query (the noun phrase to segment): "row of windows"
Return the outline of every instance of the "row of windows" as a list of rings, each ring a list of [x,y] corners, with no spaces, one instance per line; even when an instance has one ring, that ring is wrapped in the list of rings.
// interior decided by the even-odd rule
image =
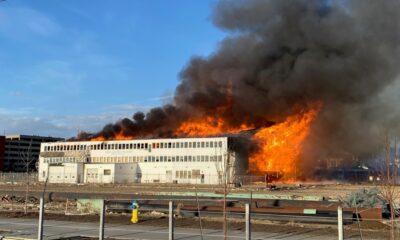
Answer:
[[[81,159],[70,157],[62,157],[58,158],[48,158],[44,159],[43,163],[51,163],[49,164],[58,163],[79,163],[84,162],[86,161]]]
[[[141,162],[218,162],[222,161],[222,155],[214,155],[210,156],[206,155],[202,155],[200,156],[140,156],[118,157],[92,157],[91,160],[92,163],[120,163]],[[85,162],[85,160],[80,159],[72,157],[60,157],[56,158],[45,158],[43,163],[70,163]]]
[[[175,178],[178,179],[201,179],[200,170],[193,170],[189,171],[184,170],[180,171],[176,171]]]
[[[222,141],[194,141],[192,142],[162,142],[149,144],[147,143],[135,143],[125,144],[105,143],[89,145],[67,145],[47,146],[43,147],[45,152],[64,151],[90,150],[114,150],[137,149],[143,149],[174,148],[211,148],[222,147]]]

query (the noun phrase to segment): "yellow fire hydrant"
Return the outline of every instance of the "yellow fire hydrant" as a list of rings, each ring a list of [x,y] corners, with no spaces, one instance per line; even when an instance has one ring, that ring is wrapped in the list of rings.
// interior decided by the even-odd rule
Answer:
[[[130,206],[130,209],[132,209],[132,213],[131,222],[133,223],[137,223],[139,219],[138,208],[139,210],[139,204],[137,200],[134,200]]]

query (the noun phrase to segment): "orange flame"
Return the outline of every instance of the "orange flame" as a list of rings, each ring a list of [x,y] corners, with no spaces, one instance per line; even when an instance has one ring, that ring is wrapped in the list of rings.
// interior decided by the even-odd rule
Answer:
[[[121,132],[117,134],[118,135],[113,136],[112,140],[129,140],[136,139],[132,136],[126,136]],[[95,138],[93,138],[89,141],[105,141],[110,139],[107,139],[103,136],[99,136]]]
[[[221,118],[206,117],[205,119],[200,119],[190,120],[185,122],[181,124],[175,132],[179,136],[192,136],[190,137],[199,136],[215,136],[223,134],[232,133],[238,133],[242,131],[247,130],[254,128],[254,126],[243,124],[238,127],[233,127],[227,126],[226,122]]]
[[[249,161],[249,170],[252,172],[278,172],[283,173],[285,179],[293,178],[300,173],[298,167],[302,151],[304,141],[310,133],[311,125],[322,107],[321,103],[316,104],[308,110],[296,115],[290,116],[283,122],[260,130],[254,135],[253,139],[258,142],[259,149],[250,156]]]

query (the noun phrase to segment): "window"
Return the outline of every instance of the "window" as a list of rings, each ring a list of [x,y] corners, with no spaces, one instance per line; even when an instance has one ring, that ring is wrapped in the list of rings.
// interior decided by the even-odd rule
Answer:
[[[196,142],[193,142],[193,148],[196,148]]]
[[[188,147],[191,148],[192,148],[192,142],[189,142]]]
[[[219,141],[219,147],[222,147],[222,141]]]
[[[205,146],[205,142],[201,142],[201,148],[204,148]]]
[[[185,142],[184,144],[184,148],[188,148],[188,142]]]
[[[104,169],[104,175],[111,175],[111,170],[109,169]]]
[[[206,146],[204,147],[209,148],[209,142],[206,142]]]
[[[213,142],[211,140],[210,144],[210,148],[213,148]]]
[[[197,148],[200,148],[200,142],[197,142]]]

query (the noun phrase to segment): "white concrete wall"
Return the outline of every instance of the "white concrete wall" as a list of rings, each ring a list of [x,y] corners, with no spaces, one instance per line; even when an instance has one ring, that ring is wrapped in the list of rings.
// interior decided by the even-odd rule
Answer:
[[[45,162],[39,161],[39,173],[45,170],[49,161],[53,164],[59,162],[66,162],[70,161],[77,162],[88,162],[85,166],[83,182],[104,182],[108,183],[119,182],[134,182],[151,183],[155,182],[170,183],[193,183],[216,184],[222,183],[222,179],[228,152],[228,137],[216,137],[214,138],[191,138],[169,139],[153,139],[139,140],[92,142],[68,142],[46,143],[42,144],[41,151],[44,152],[65,153],[65,156],[70,156],[76,152],[78,157],[68,157],[50,158],[49,156]],[[137,163],[137,169],[121,168],[122,172],[114,174],[120,170],[111,163],[122,164],[132,164]],[[236,166],[234,153],[230,158],[231,164],[228,166]],[[228,179],[232,179],[234,171],[228,167]],[[104,170],[106,167],[112,172],[111,175],[104,175]],[[39,180],[44,181],[42,174],[39,175]],[[192,176],[194,172],[198,173],[197,177]],[[88,167],[92,169],[87,172]],[[147,148],[143,147],[147,144]]]
[[[81,178],[83,173],[82,170],[82,164],[64,163],[64,164],[57,166],[49,166],[47,167],[49,168],[44,170],[47,173],[43,174],[43,173],[43,169],[39,177],[40,181],[46,181],[47,175],[48,173],[48,182],[51,183],[68,183],[72,184],[81,182]]]
[[[115,169],[114,171],[115,164],[85,164],[84,171],[84,182],[87,183],[113,183],[114,181],[114,175]],[[109,174],[104,175],[105,171],[109,171]]]
[[[119,164],[84,164],[84,182],[87,183],[134,183],[136,174],[137,167],[137,163],[123,163]]]
[[[134,183],[138,182],[137,175],[138,164],[136,163],[124,163],[120,164],[115,164],[115,170],[114,168],[115,174],[115,182],[118,183]]]

